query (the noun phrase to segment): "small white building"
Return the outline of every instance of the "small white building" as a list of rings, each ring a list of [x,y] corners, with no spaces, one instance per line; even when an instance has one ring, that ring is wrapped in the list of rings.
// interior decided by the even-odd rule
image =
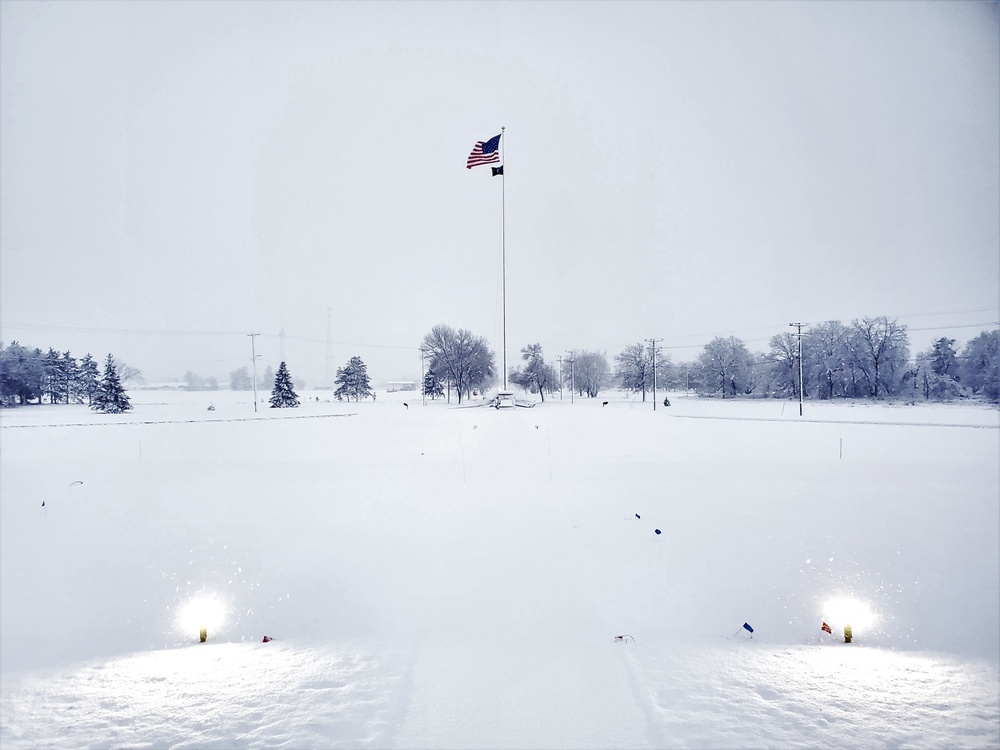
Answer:
[[[402,391],[416,391],[416,381],[391,381],[386,383],[386,390],[390,393]]]

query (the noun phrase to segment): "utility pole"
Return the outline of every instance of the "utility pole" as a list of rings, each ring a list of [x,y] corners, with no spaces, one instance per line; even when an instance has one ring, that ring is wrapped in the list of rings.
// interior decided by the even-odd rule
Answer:
[[[655,411],[657,406],[656,401],[656,362],[655,345],[657,341],[662,341],[662,339],[651,338],[646,340],[650,343],[651,349],[651,357],[653,380],[652,384],[653,388],[653,410]]]
[[[569,356],[567,359],[571,366],[571,404],[575,403],[574,402],[575,390],[575,354],[572,352],[566,352]]]
[[[424,359],[425,353],[423,347],[420,348],[421,370],[421,375],[420,388],[422,396],[422,406],[426,407],[426,393],[424,385],[425,376],[424,371]]]
[[[798,345],[798,359],[799,401],[799,415],[803,416],[803,378],[802,355],[802,331],[803,323],[790,323],[789,326],[797,328],[797,333]]]
[[[252,350],[253,383],[254,403],[254,412],[257,413],[257,385],[256,362],[257,355],[255,353],[255,337],[261,335],[258,333],[246,334],[251,338]]]

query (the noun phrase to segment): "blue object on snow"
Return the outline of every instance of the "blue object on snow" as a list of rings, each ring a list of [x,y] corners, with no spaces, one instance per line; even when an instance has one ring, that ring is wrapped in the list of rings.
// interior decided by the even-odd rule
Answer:
[[[661,534],[661,530],[659,529],[655,529],[655,534],[659,535]]]
[[[745,622],[742,627],[747,630],[752,634],[754,630],[749,624]]]
[[[639,514],[637,513],[636,512],[635,516],[638,520],[639,519],[641,518]]]

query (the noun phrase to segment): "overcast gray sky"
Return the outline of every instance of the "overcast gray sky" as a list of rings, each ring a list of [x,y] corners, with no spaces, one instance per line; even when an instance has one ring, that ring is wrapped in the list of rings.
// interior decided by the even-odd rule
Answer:
[[[508,362],[528,343],[540,342],[550,359],[570,348],[616,352],[644,338],[661,337],[676,361],[692,359],[714,335],[738,335],[757,351],[790,323],[889,315],[908,325],[914,354],[942,334],[965,341],[1000,318],[1000,56],[997,2],[554,2],[550,3],[196,2],[2,2],[0,9],[0,331],[2,341],[119,357],[158,380],[192,371],[221,378],[250,360],[250,331],[266,364],[285,357],[293,375],[312,383],[325,374],[329,337],[334,369],[358,353],[376,380],[418,377],[420,339],[438,322],[470,329],[500,346],[501,183],[486,167],[464,168],[469,150],[504,127]]]

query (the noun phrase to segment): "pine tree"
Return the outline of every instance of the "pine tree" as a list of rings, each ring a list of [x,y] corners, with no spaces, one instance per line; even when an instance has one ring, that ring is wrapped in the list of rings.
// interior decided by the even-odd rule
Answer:
[[[299,399],[293,388],[293,383],[288,370],[284,361],[282,361],[274,378],[274,385],[271,396],[270,401],[271,408],[290,408],[299,406]]]
[[[444,396],[444,389],[443,384],[436,373],[433,369],[429,369],[424,376],[423,387],[423,394],[429,396],[433,399]]]
[[[95,410],[111,414],[119,414],[132,409],[129,399],[116,371],[115,361],[112,355],[108,354],[105,364],[104,374],[99,384],[91,406]]]
[[[61,403],[65,400],[66,392],[66,374],[61,355],[58,351],[50,347],[44,359],[45,385],[45,394],[51,404]]]
[[[334,394],[339,401],[346,397],[349,402],[352,398],[356,401],[369,396],[375,399],[375,392],[371,387],[365,363],[360,357],[354,355],[343,368],[338,368],[335,383],[339,385]]]
[[[80,363],[76,388],[81,397],[86,397],[88,404],[93,405],[95,397],[99,390],[99,367],[89,352]]]
[[[80,378],[80,367],[75,357],[74,358],[68,350],[62,354],[61,364],[64,379],[65,395],[67,403],[76,403],[80,404],[84,403],[83,395],[79,390],[78,386]]]
[[[954,347],[956,340],[945,337],[941,337],[933,342],[931,351],[932,367],[933,371],[936,375],[958,379],[959,370],[956,351]]]

